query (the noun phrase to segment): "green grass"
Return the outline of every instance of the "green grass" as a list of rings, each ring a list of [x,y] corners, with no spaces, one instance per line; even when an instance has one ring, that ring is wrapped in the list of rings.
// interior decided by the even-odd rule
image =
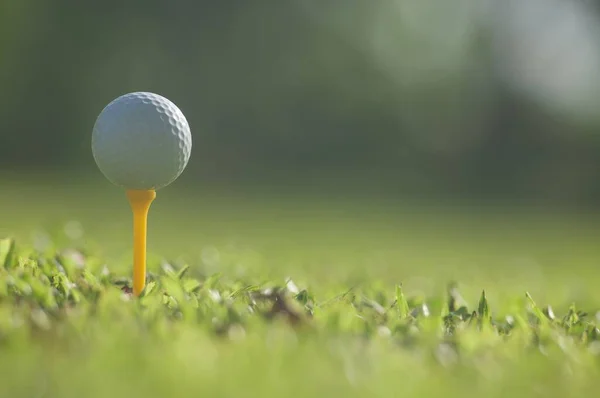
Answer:
[[[495,208],[490,209],[419,207],[359,199],[270,198],[183,193],[177,189],[161,191],[150,213],[149,284],[141,299],[128,296],[130,269],[130,214],[123,193],[107,185],[105,191],[94,191],[89,185],[12,184],[0,198],[0,235],[8,237],[0,241],[0,397],[67,397],[256,396],[463,396],[593,396],[600,387],[600,346],[597,314],[600,309],[597,215]]]

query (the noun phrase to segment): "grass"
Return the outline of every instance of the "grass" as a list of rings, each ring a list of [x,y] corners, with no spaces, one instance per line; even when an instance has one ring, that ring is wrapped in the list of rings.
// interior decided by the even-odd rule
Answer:
[[[6,210],[0,229],[0,284],[0,395],[8,397],[148,397],[193,395],[216,396],[464,396],[585,396],[599,391],[600,362],[598,268],[599,251],[594,215],[503,210],[477,212],[359,201],[329,203],[301,200],[189,195],[164,190],[150,211],[150,280],[142,298],[134,299],[128,293],[130,270],[130,213],[120,191],[93,192],[88,189],[23,184],[0,197],[0,207]]]

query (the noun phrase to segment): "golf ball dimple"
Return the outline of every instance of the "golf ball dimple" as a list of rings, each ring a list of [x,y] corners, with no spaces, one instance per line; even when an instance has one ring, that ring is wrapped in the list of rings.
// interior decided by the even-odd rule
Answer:
[[[114,184],[130,190],[155,190],[165,187],[178,178],[185,168],[190,158],[192,141],[189,125],[185,117],[178,107],[169,100],[157,94],[146,92],[134,92],[119,97],[111,102],[102,110],[95,123],[92,135],[92,152],[97,165],[106,178]]]

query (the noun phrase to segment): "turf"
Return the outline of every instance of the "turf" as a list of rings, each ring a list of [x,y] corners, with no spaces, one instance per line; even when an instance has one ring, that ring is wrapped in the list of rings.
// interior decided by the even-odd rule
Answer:
[[[0,244],[0,335],[2,346],[3,395],[12,397],[61,396],[170,396],[189,393],[216,396],[306,396],[387,396],[391,395],[450,396],[507,396],[581,396],[592,393],[598,385],[599,331],[594,314],[573,305],[562,313],[538,304],[526,293],[501,308],[492,308],[483,291],[475,306],[466,306],[457,288],[449,285],[448,293],[423,297],[406,295],[400,285],[391,291],[369,282],[319,297],[293,281],[266,282],[255,278],[231,278],[225,275],[194,272],[188,266],[163,265],[159,272],[151,274],[147,288],[140,299],[130,297],[129,281],[89,254],[74,248],[43,254],[20,248],[6,238]]]
[[[46,202],[35,207],[33,192],[3,195],[0,204],[5,212],[0,249],[0,395],[8,397],[154,397],[192,395],[207,396],[464,396],[593,396],[600,386],[599,295],[597,288],[599,254],[594,216],[539,212],[473,211],[407,207],[378,203],[321,203],[293,200],[224,199],[203,195],[162,195],[151,210],[149,282],[141,299],[130,297],[129,209],[119,191],[100,195],[62,189],[60,195],[44,190]]]

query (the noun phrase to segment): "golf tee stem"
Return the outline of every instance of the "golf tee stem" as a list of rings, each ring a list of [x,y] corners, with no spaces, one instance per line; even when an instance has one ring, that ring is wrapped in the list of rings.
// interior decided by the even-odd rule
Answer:
[[[126,192],[133,214],[133,236],[134,240],[133,249],[133,294],[138,297],[145,287],[146,273],[146,252],[147,230],[147,219],[150,206],[156,195],[155,190],[129,190]]]

